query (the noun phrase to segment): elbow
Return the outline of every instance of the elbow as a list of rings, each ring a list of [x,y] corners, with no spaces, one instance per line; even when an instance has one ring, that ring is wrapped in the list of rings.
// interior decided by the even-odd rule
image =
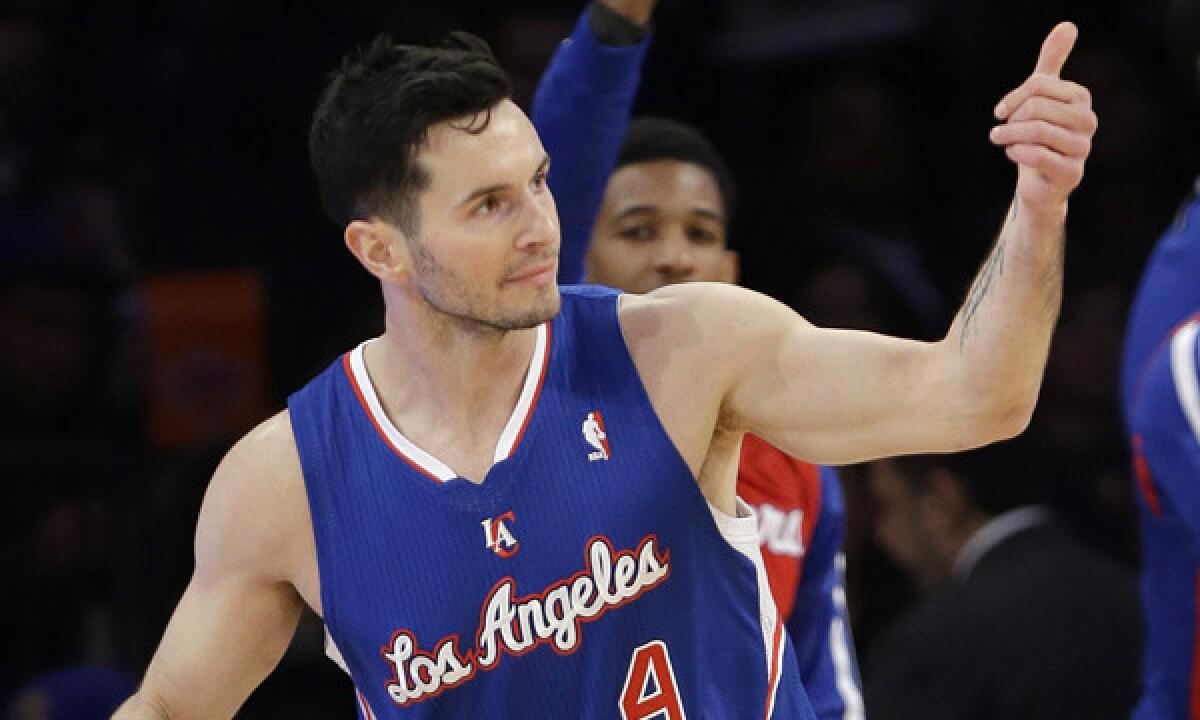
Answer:
[[[1011,408],[999,415],[995,421],[998,434],[996,440],[1008,440],[1021,434],[1030,426],[1034,409],[1034,403],[1028,403],[1017,407]]]
[[[984,444],[1012,439],[1025,431],[1030,425],[1036,404],[1036,393],[1029,397],[1023,397],[995,403],[987,409],[980,421],[980,430]]]

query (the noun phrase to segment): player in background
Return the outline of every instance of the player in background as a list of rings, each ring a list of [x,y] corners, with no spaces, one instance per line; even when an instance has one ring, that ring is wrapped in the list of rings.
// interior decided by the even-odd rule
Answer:
[[[1157,720],[1161,718],[1200,719],[1200,443],[1200,395],[1197,371],[1200,361],[1197,337],[1200,326],[1200,177],[1172,225],[1158,241],[1145,268],[1128,322],[1122,364],[1120,393],[1126,427],[1130,435],[1142,541],[1142,597],[1146,626],[1142,695],[1133,717],[1137,720]],[[1167,26],[1170,47],[1190,84],[1200,80],[1200,3],[1196,0],[1170,0]]]
[[[589,5],[550,63],[536,92],[531,118],[555,164],[548,181],[557,201],[562,231],[559,278],[564,284],[583,281],[586,257],[587,280],[631,292],[647,292],[669,284],[692,281],[733,282],[737,280],[737,255],[728,248],[727,232],[734,199],[734,182],[724,162],[698,130],[669,120],[643,118],[628,126],[649,38],[648,24],[655,0],[600,0]],[[863,717],[861,688],[845,602],[844,571],[845,502],[835,470],[794,459],[753,435],[743,439],[738,476],[738,495],[755,509],[762,553],[773,598],[791,633],[803,683],[817,716],[825,720]]]

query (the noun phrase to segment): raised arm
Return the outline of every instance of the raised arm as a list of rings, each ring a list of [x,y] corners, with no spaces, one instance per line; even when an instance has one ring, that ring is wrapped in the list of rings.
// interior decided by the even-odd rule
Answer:
[[[557,50],[541,79],[534,98],[531,118],[553,163],[548,182],[556,201],[562,236],[558,278],[563,284],[583,281],[584,263],[594,223],[630,117],[640,78],[640,70],[649,44],[648,22],[657,0],[596,0],[582,14],[572,34]]]
[[[861,332],[817,328],[769,298],[730,286],[694,284],[666,288],[622,304],[622,324],[656,405],[678,427],[673,436],[695,470],[704,463],[712,433],[754,432],[781,449],[812,462],[836,464],[906,453],[956,451],[1012,436],[1026,427],[1035,404],[1061,297],[1064,223],[1069,192],[1079,183],[1096,124],[1086,89],[1057,77],[1077,35],[1073,25],[1057,26],[1045,40],[1034,74],[996,108],[1004,122],[991,136],[1019,167],[1016,195],[997,241],[946,336],[940,342],[924,343]],[[669,407],[672,403],[703,415],[705,406],[718,408],[707,430]],[[670,379],[680,373],[712,379],[703,387]]]
[[[173,615],[138,692],[115,714],[114,720],[230,718],[279,661],[292,638],[302,610],[302,600],[286,577],[288,561],[302,551],[307,538],[307,511],[299,464],[285,416],[276,416],[238,443],[221,463],[210,484],[199,515],[195,541],[195,572]]]
[[[747,353],[749,363],[726,399],[730,415],[780,445],[815,460],[845,462],[892,454],[962,450],[1014,435],[1026,426],[1035,404],[1061,299],[1064,228],[1068,195],[1079,183],[1097,124],[1087,89],[1058,77],[1078,34],[1073,24],[1062,23],[1046,36],[1033,75],[999,102],[994,112],[1003,122],[990,135],[1019,169],[1014,201],[994,247],[974,281],[944,340],[928,344],[845,331],[820,330],[794,318],[783,307],[762,308],[773,320],[759,331],[760,354]]]

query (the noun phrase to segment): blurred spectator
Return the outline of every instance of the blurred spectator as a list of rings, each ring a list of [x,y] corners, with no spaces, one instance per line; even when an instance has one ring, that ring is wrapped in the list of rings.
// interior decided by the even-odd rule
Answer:
[[[17,693],[8,708],[7,720],[97,720],[108,717],[136,690],[136,680],[126,675],[106,668],[85,666],[75,666],[51,672],[34,679]]]
[[[1130,572],[1072,538],[1042,502],[1044,493],[1034,457],[1019,443],[1006,443],[956,455],[903,457],[875,464],[870,488],[880,507],[877,530],[882,545],[914,578],[929,598],[899,619],[873,649],[866,674],[868,714],[873,718],[1080,719],[1126,718],[1136,698],[1140,628],[1135,587]]]
[[[7,581],[0,599],[0,626],[9,648],[5,655],[0,692],[42,670],[77,662],[108,663],[117,660],[119,631],[113,621],[121,501],[136,474],[138,462],[127,428],[121,424],[109,377],[116,339],[114,303],[120,285],[115,277],[104,269],[103,254],[72,244],[77,235],[63,232],[60,221],[71,214],[59,212],[46,219],[3,220],[0,278],[0,383],[0,467],[0,558]]]
[[[918,222],[916,207],[925,200],[912,158],[914,127],[902,103],[880,79],[856,73],[836,76],[800,104],[795,160],[788,169],[801,204],[799,238],[805,244],[798,254],[812,262],[845,257],[867,272],[872,283],[883,284],[884,292],[912,311],[910,316],[922,326],[911,328],[919,338],[943,331],[950,319],[950,305],[939,291],[923,254],[935,241]]]

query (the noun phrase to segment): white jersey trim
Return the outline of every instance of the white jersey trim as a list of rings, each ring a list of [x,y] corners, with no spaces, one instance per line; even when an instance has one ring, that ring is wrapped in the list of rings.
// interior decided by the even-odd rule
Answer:
[[[762,558],[756,516],[752,507],[739,497],[736,497],[736,516],[728,515],[710,503],[708,505],[719,532],[729,545],[752,561],[756,571],[759,601],[759,617],[763,640],[770,694],[766,702],[768,718],[773,708],[778,685],[778,678],[786,645],[786,633],[782,633],[782,624],[770,589],[765,565]]]
[[[348,667],[340,650],[333,639],[327,627],[324,627],[324,648],[326,656],[344,672],[349,676],[350,674]]]
[[[531,411],[545,368],[548,342],[547,325],[544,323],[537,328],[534,350],[523,387],[515,408],[498,441],[493,458],[494,462],[499,462],[511,456],[517,441]]]
[[[845,618],[848,614],[844,587],[844,578],[846,561],[843,552],[838,552],[835,557],[836,582],[831,593],[836,612],[830,624],[830,650],[835,672],[835,684],[844,705],[843,720],[864,720],[865,714],[864,701],[856,679]]]
[[[368,410],[375,422],[395,451],[441,482],[445,482],[456,478],[459,474],[446,464],[411,441],[392,423],[383,409],[365,364],[364,353],[366,346],[379,338],[362,342],[350,354],[350,367]],[[532,409],[546,363],[548,334],[547,324],[543,323],[536,328],[535,345],[522,390],[515,407],[498,441],[494,454],[494,463],[509,457]]]
[[[1177,395],[1182,410],[1189,424],[1195,439],[1200,443],[1200,385],[1197,378],[1196,355],[1196,340],[1200,330],[1200,321],[1193,320],[1179,329],[1174,336],[1171,343],[1171,367]]]

